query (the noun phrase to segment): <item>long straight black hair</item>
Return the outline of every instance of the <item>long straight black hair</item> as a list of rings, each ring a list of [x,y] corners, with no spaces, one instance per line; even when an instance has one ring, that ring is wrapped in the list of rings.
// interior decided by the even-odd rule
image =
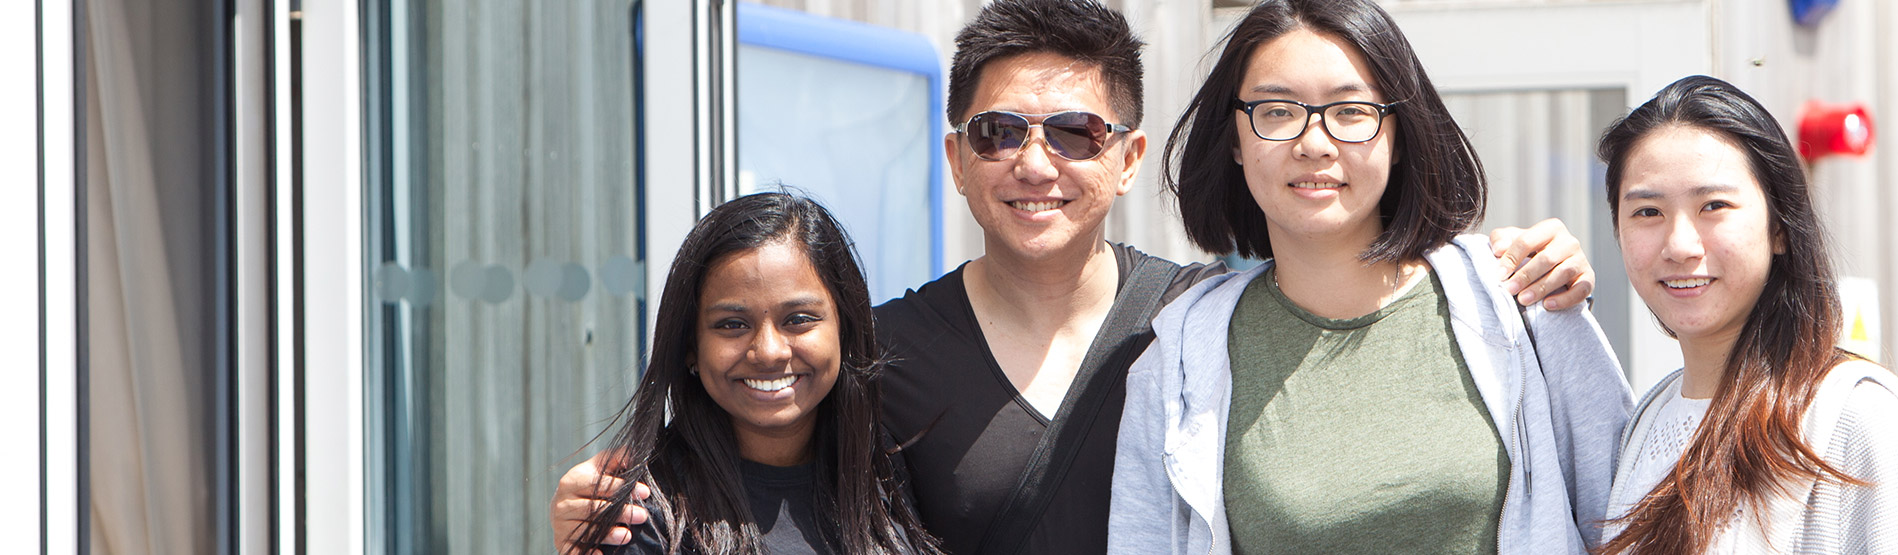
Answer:
[[[1801,420],[1826,372],[1852,357],[1836,347],[1843,318],[1824,234],[1812,202],[1806,175],[1790,142],[1770,113],[1752,97],[1727,82],[1709,76],[1691,76],[1674,82],[1605,131],[1597,151],[1606,164],[1607,202],[1617,216],[1626,163],[1643,138],[1661,130],[1679,127],[1702,130],[1733,140],[1745,156],[1767,202],[1770,230],[1786,251],[1772,256],[1765,286],[1749,312],[1729,357],[1704,421],[1676,465],[1629,513],[1616,519],[1627,527],[1603,546],[1599,552],[1698,553],[1704,550],[1720,525],[1744,503],[1758,506],[1792,478],[1829,479],[1856,485],[1865,483],[1838,471],[1801,439]]]
[[[605,451],[625,458],[602,468],[626,468],[617,476],[628,481],[580,530],[576,546],[599,545],[630,500],[634,481],[651,487],[650,509],[668,525],[665,539],[670,553],[759,553],[763,547],[742,486],[740,458],[730,418],[688,370],[688,356],[696,351],[699,301],[708,268],[720,258],[785,241],[802,249],[832,296],[839,314],[842,369],[831,391],[818,406],[816,430],[812,438],[816,480],[814,508],[826,526],[820,531],[832,548],[843,553],[939,553],[935,541],[925,530],[898,482],[879,429],[880,395],[874,374],[881,368],[867,287],[849,239],[830,213],[816,202],[794,194],[771,192],[743,196],[713,209],[689,232],[670,270],[657,313],[649,362],[635,395],[613,420],[618,427]]]

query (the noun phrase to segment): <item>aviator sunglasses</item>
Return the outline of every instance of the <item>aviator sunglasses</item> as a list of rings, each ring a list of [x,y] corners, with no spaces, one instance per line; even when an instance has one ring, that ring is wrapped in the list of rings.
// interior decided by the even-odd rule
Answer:
[[[955,127],[956,132],[963,135],[977,157],[989,161],[1000,161],[1014,158],[1028,141],[1031,128],[1042,128],[1044,142],[1054,153],[1068,160],[1083,161],[1095,158],[1102,152],[1109,133],[1130,131],[1130,126],[1106,122],[1100,115],[1083,111],[1068,111],[1049,114],[1024,114],[1002,111],[987,111],[976,114],[966,122]],[[1040,120],[1036,124],[1031,119]]]

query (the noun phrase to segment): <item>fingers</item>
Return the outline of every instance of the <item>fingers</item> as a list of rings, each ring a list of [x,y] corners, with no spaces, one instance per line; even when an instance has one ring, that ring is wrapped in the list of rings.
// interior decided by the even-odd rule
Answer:
[[[633,534],[628,527],[620,526],[615,526],[603,542],[610,545],[624,545],[630,543],[633,538]]]
[[[1551,219],[1542,221],[1528,229],[1502,228],[1491,232],[1492,248],[1493,254],[1497,256],[1505,274],[1515,274],[1523,264],[1530,262],[1536,254],[1544,250],[1559,236],[1567,235],[1566,230],[1558,220]],[[1534,280],[1528,280],[1513,284],[1516,288],[1510,289],[1507,281],[1504,286],[1512,295]]]
[[[1593,291],[1593,272],[1579,253],[1558,259],[1551,254],[1553,248],[1540,253],[1525,264],[1511,279],[1535,280],[1522,287],[1515,299],[1525,307],[1552,297],[1560,297],[1560,301],[1553,305],[1545,304],[1545,308],[1556,310],[1575,305],[1577,295],[1584,299]],[[1528,277],[1539,273],[1535,278]]]
[[[1502,284],[1505,291],[1513,295],[1520,295],[1530,292],[1532,284],[1547,280],[1534,290],[1534,294],[1518,300],[1524,304],[1532,303],[1551,292],[1570,285],[1579,275],[1563,275],[1551,280],[1549,274],[1561,264],[1572,258],[1581,258],[1580,270],[1589,270],[1585,257],[1581,257],[1581,244],[1558,219],[1547,219],[1526,230],[1506,228],[1491,232],[1492,239],[1502,241],[1492,243],[1492,249],[1507,277]]]
[[[633,539],[633,532],[626,527],[616,526],[602,540],[599,545],[620,546],[631,543]],[[564,541],[559,545],[561,554],[578,554],[583,553],[579,545]],[[603,551],[599,549],[584,550],[585,555],[604,555]]]
[[[590,459],[575,466],[562,476],[557,487],[555,502],[576,497],[596,499],[606,498],[625,485],[625,480],[601,474],[594,458]]]
[[[624,452],[608,449],[597,453],[585,463],[593,468],[595,473],[604,472],[610,474],[618,474],[624,472],[629,465]]]
[[[611,498],[616,491],[625,486],[626,481],[620,478],[608,477],[575,477],[571,475],[562,478],[556,492],[555,503],[573,499],[590,499],[594,500]],[[645,499],[640,497],[636,487],[635,492],[635,499]]]
[[[585,527],[587,520],[595,511],[608,509],[610,502],[582,499],[562,501],[555,506],[552,525],[555,537],[560,539],[558,547],[561,553],[579,553],[578,546],[573,542]],[[636,505],[626,505],[616,519],[622,525],[613,527],[601,541],[601,545],[624,545],[632,541],[634,535],[629,527],[641,525],[647,522],[649,515],[645,509]],[[635,487],[644,490],[644,485]]]
[[[1575,264],[1581,266],[1580,275],[1566,288],[1553,291],[1547,294],[1543,302],[1545,308],[1552,311],[1566,309],[1583,304],[1593,292],[1595,277],[1593,270],[1584,264],[1577,262]]]
[[[613,495],[627,484],[626,480],[610,475],[624,469],[623,458],[610,451],[603,451],[573,467],[561,477],[549,510],[550,521],[560,553],[580,553],[584,550],[573,543],[573,539],[596,511],[609,510]],[[624,526],[614,526],[600,543],[607,545],[623,545],[632,541],[634,535],[629,527],[645,524],[651,515],[636,503],[651,496],[651,490],[645,484],[633,483],[633,502],[623,507],[616,520]],[[589,553],[601,553],[590,549]]]
[[[1507,247],[1516,243],[1517,239],[1525,230],[1515,227],[1502,227],[1491,231],[1489,237],[1493,256],[1500,258],[1506,258],[1505,270],[1513,269],[1515,263],[1521,260],[1520,256],[1508,257]]]
[[[564,528],[577,528],[582,524],[596,511],[605,510],[611,505],[611,501],[575,498],[557,501],[551,511],[551,520],[556,532],[568,532]],[[644,524],[648,518],[647,510],[636,504],[629,504],[624,506],[617,520],[621,523],[631,525]],[[643,489],[643,484],[637,487]]]
[[[618,519],[618,522],[629,525],[640,525],[646,523],[649,517],[648,512],[642,507],[638,505],[628,504],[621,512]]]

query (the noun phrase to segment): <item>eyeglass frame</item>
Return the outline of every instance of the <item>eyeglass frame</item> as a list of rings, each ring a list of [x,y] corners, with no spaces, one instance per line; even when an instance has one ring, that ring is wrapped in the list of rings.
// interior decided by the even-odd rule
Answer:
[[[1125,133],[1133,130],[1132,126],[1108,121],[1106,117],[1096,113],[1084,110],[1068,110],[1039,114],[1027,114],[1003,110],[986,110],[973,115],[962,123],[956,124],[953,128],[958,135],[962,136],[964,144],[968,145],[967,129],[973,120],[990,113],[1011,115],[1019,117],[1028,122],[1028,128],[1021,145],[1010,156],[992,159],[983,156],[970,145],[971,150],[980,160],[996,162],[1011,160],[1017,156],[1031,144],[1037,128],[1041,128],[1041,142],[1049,152],[1063,159],[1071,161],[1086,161],[1098,158],[1107,151],[1107,142],[1116,133]],[[1106,125],[1106,134],[1101,141],[1101,150],[1086,158],[1070,158],[1049,142],[1043,122],[1048,118],[1066,113],[1077,113],[1091,115],[1100,119]]]
[[[1298,140],[1310,130],[1310,117],[1317,115],[1320,121],[1320,126],[1328,137],[1344,143],[1357,144],[1368,142],[1377,138],[1382,130],[1382,120],[1394,112],[1394,107],[1406,101],[1402,99],[1388,103],[1380,103],[1356,100],[1335,102],[1315,106],[1288,99],[1267,99],[1247,102],[1240,99],[1234,99],[1234,108],[1244,112],[1249,125],[1255,136],[1262,140],[1282,142]],[[1347,104],[1358,104],[1376,108],[1378,128],[1367,138],[1354,141],[1339,138],[1329,129],[1329,120],[1325,116],[1325,111],[1332,107]],[[1266,103],[1279,103],[1295,105],[1306,110],[1305,124],[1300,127],[1298,133],[1289,138],[1275,139],[1265,137],[1257,128],[1257,122],[1253,112],[1256,107]]]

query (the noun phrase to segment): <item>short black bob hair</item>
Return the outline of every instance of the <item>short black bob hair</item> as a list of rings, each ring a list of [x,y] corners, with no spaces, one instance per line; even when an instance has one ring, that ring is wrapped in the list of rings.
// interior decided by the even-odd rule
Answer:
[[[1395,155],[1387,186],[1379,205],[1384,231],[1360,257],[1367,262],[1414,260],[1471,228],[1484,215],[1487,181],[1468,138],[1453,120],[1413,50],[1390,16],[1370,0],[1268,0],[1254,7],[1227,36],[1220,57],[1169,137],[1163,159],[1163,185],[1176,195],[1189,238],[1203,250],[1262,259],[1273,257],[1263,213],[1251,196],[1241,167],[1231,157],[1239,132],[1248,132],[1243,113],[1234,107],[1252,55],[1261,45],[1301,27],[1356,46],[1368,64],[1374,87],[1390,102],[1403,100],[1395,109]]]
[[[983,68],[990,62],[1018,55],[1037,53],[1055,54],[1098,67],[1107,88],[1106,93],[1119,123],[1138,129],[1143,115],[1143,68],[1139,53],[1144,43],[1134,35],[1125,17],[1093,0],[997,0],[987,6],[955,36],[956,50],[951,63],[946,114],[951,124],[960,124],[973,115],[969,113]]]

